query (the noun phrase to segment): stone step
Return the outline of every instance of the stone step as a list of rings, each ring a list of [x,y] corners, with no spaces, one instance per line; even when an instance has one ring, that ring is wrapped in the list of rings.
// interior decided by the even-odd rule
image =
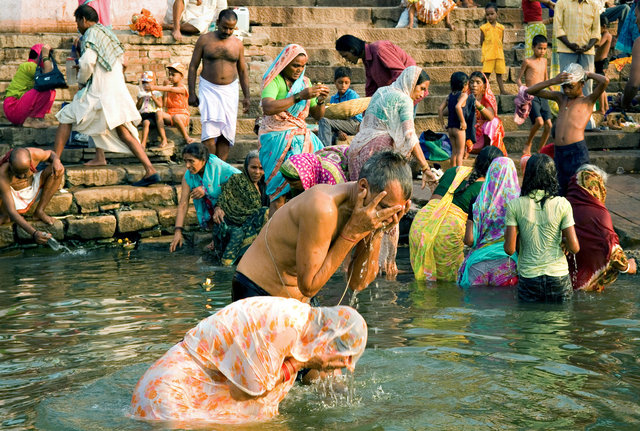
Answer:
[[[324,7],[340,7],[345,4],[339,0],[278,0],[276,5],[273,0],[228,0],[228,6],[244,7],[249,6],[261,7],[270,6],[287,6]],[[398,6],[398,2],[395,0],[352,0],[348,5],[352,7],[389,7]]]
[[[640,133],[628,133],[617,131],[599,131],[597,132],[585,132],[585,139],[590,152],[597,154],[608,151],[618,154],[622,150],[638,150],[640,147]],[[506,133],[504,140],[508,153],[521,153],[527,140],[529,133],[528,131],[515,131]],[[537,136],[534,140],[533,149],[537,148],[541,132],[538,132]]]
[[[463,28],[452,31],[445,28],[436,28],[432,27],[418,28],[412,30],[391,28],[352,28],[347,25],[342,26],[326,27],[260,27],[259,32],[267,36],[273,46],[284,46],[295,41],[306,48],[321,47],[334,47],[336,39],[345,34],[351,34],[366,41],[388,40],[404,48],[464,48],[480,46],[480,28]],[[504,44],[510,44],[524,42],[524,31],[520,29],[505,29]]]
[[[300,24],[304,22],[312,24],[314,28],[323,26],[348,23],[352,28],[359,27],[366,27],[391,28],[395,27],[403,9],[395,5],[391,7],[321,7],[299,6],[294,7],[280,6],[248,6],[253,31],[260,31],[255,27],[266,26],[290,26]],[[478,27],[485,22],[485,13],[483,8],[455,8],[451,14],[451,20],[456,26],[465,27]],[[508,28],[523,28],[522,21],[522,14],[519,8],[500,8],[498,21]],[[437,25],[432,27],[444,28],[444,21]]]

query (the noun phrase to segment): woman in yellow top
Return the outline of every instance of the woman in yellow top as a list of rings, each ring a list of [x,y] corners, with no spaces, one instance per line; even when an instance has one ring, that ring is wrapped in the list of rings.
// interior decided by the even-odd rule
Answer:
[[[497,81],[501,94],[506,94],[502,76],[506,71],[505,57],[503,48],[504,26],[497,22],[497,7],[495,3],[488,3],[485,7],[486,20],[488,21],[480,27],[481,33],[480,41],[482,46],[482,61],[483,65],[482,72],[486,74],[487,78],[490,78],[491,73],[496,73]]]
[[[36,69],[39,65],[44,73],[48,73],[54,68],[50,57],[51,49],[50,45],[36,44],[30,49],[28,60],[20,65],[6,91],[6,97],[3,103],[3,108],[6,117],[13,125],[40,128],[46,127],[44,120],[45,114],[49,113],[54,101],[56,90],[38,91],[33,89]]]

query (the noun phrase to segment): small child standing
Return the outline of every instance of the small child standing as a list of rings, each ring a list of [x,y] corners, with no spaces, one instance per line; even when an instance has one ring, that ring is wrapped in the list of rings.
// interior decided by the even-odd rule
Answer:
[[[441,122],[447,129],[452,149],[451,162],[451,166],[461,166],[465,155],[466,141],[475,142],[475,97],[467,92],[469,84],[469,78],[464,72],[456,72],[452,74],[450,82],[451,92],[439,108],[439,117]],[[448,119],[446,123],[444,121],[444,112],[446,108],[448,111]]]
[[[504,26],[497,22],[497,5],[494,3],[488,3],[485,7],[485,14],[487,22],[480,27],[481,32],[480,41],[482,48],[482,60],[483,66],[482,71],[489,80],[491,73],[495,72],[497,81],[501,94],[506,94],[502,76],[506,71],[505,57],[503,48]]]
[[[603,15],[600,16],[601,34],[601,38],[596,44],[596,50],[594,60],[595,73],[604,76],[609,63],[608,57],[612,43],[612,35],[608,29],[608,19]],[[599,112],[605,114],[608,109],[607,93],[604,91],[599,100]]]
[[[570,298],[572,293],[572,288],[568,264],[562,247],[575,254],[579,251],[579,243],[575,232],[572,208],[568,200],[558,196],[558,184],[553,160],[545,154],[535,154],[529,159],[525,170],[520,197],[508,203],[505,220],[506,229],[505,234],[504,250],[509,257],[516,252],[516,246],[519,238],[519,245],[517,266],[519,279],[518,294],[520,300],[528,302],[561,302]]]
[[[362,114],[359,114],[347,120],[323,118],[319,120],[318,136],[323,143],[325,147],[332,145],[337,141],[346,141],[348,136],[353,136],[357,134],[362,120]],[[347,67],[337,67],[334,73],[334,81],[337,91],[330,99],[331,104],[339,103],[360,98],[356,91],[350,88],[351,80],[351,69]]]
[[[186,71],[184,66],[179,63],[174,63],[167,67],[168,78],[171,85],[159,86],[150,86],[150,89],[164,92],[164,105],[167,111],[165,112],[160,108],[156,113],[157,128],[161,139],[160,149],[168,144],[164,127],[165,122],[171,126],[177,127],[183,136],[186,143],[189,144],[195,141],[188,135],[188,130],[190,114],[188,103],[188,89],[182,82]]]
[[[584,131],[591,117],[594,105],[609,84],[609,79],[604,76],[584,71],[581,65],[572,63],[560,74],[554,78],[537,84],[527,89],[528,94],[550,100],[554,100],[558,104],[559,110],[556,124],[554,148],[555,152],[554,157],[556,165],[560,194],[564,196],[569,180],[581,165],[589,163],[589,155],[584,136]],[[587,79],[593,79],[598,85],[590,95],[584,96],[582,91]],[[552,91],[545,89],[554,85],[562,85],[562,92]]]
[[[522,78],[524,75],[524,85],[530,87],[548,79],[547,62],[547,38],[542,35],[536,35],[533,39],[533,56],[524,60],[519,72],[516,82],[519,88],[522,86]],[[538,130],[544,126],[543,132],[539,143],[538,150],[546,145],[552,129],[551,111],[547,100],[536,96],[531,103],[531,109],[529,117],[531,121],[532,125],[527,141],[523,150],[523,156],[530,155],[533,141]]]
[[[151,85],[155,85],[155,78],[152,71],[145,71],[142,76],[140,81],[139,90],[137,97],[137,106],[142,118],[142,135],[141,144],[143,148],[146,148],[147,141],[151,125],[157,126],[156,117],[156,113],[162,106],[162,93],[158,91],[152,91],[149,89]]]

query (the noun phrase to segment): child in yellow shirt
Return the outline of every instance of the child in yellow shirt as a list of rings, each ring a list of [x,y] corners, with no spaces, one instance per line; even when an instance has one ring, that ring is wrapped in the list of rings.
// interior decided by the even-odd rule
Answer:
[[[506,94],[502,76],[506,71],[506,67],[503,46],[504,30],[504,26],[497,22],[497,5],[494,3],[488,3],[485,7],[485,14],[487,22],[480,27],[481,32],[482,58],[483,67],[482,70],[489,78],[491,74],[495,72],[499,88],[501,94]]]

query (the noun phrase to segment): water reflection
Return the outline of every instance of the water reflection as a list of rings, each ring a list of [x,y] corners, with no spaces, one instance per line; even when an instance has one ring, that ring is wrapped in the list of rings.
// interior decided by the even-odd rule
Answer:
[[[578,294],[572,303],[561,305],[518,304],[513,289],[460,289],[452,284],[415,283],[408,266],[407,249],[400,249],[401,273],[396,283],[380,280],[356,297],[356,306],[369,323],[369,345],[354,375],[355,398],[343,405],[315,388],[296,387],[281,405],[282,416],[259,429],[363,429],[604,429],[638,429],[640,422],[637,401],[640,397],[640,329],[639,292],[634,278],[626,276],[603,294]],[[213,267],[186,253],[169,256],[162,252],[96,250],[80,256],[38,255],[0,258],[0,415],[3,429],[150,429],[154,428],[125,417],[133,386],[146,368],[200,320],[230,302],[231,270]],[[346,280],[338,273],[321,293],[322,304],[335,305],[343,292]]]

